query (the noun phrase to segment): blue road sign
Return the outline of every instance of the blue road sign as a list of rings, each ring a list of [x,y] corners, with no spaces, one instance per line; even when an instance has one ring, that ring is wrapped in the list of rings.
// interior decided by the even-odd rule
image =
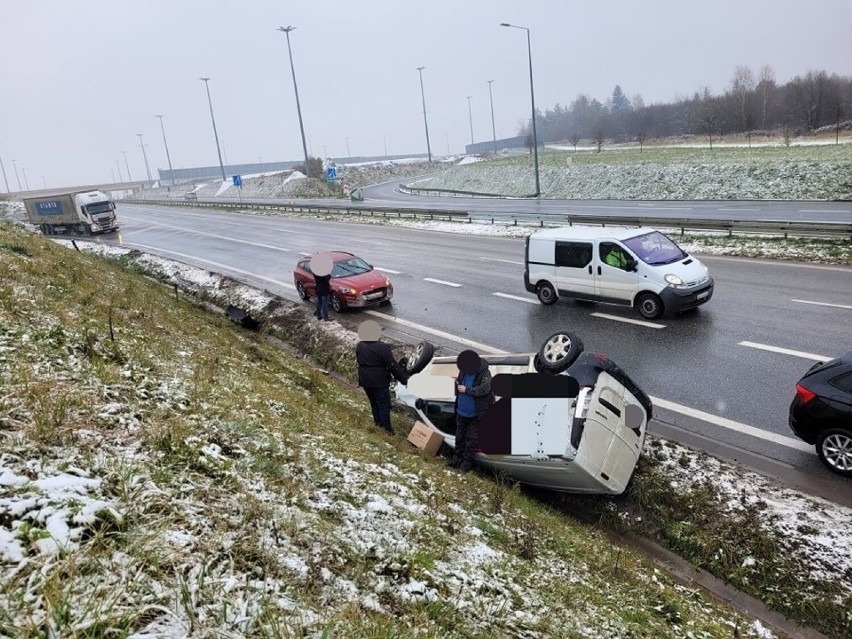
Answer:
[[[241,177],[240,175],[233,175],[232,178],[234,187],[235,186],[240,187],[242,186],[242,182]]]
[[[337,171],[336,167],[328,167],[327,170],[327,181],[332,181],[337,179]]]

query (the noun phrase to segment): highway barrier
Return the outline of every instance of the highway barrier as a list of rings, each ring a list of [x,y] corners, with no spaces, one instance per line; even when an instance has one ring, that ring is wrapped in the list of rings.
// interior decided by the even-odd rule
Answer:
[[[271,210],[322,215],[329,214],[369,217],[447,221],[464,223],[475,222],[517,226],[568,226],[578,224],[608,226],[643,226],[678,230],[682,235],[687,231],[702,231],[728,234],[779,235],[785,237],[820,237],[852,241],[852,224],[839,222],[808,222],[777,220],[726,220],[693,218],[586,215],[502,213],[457,211],[422,208],[403,208],[342,201],[338,204],[326,201],[315,204],[295,203],[278,203],[267,200],[253,200],[245,199],[241,201],[165,199],[134,199],[122,201],[141,204],[228,209]]]

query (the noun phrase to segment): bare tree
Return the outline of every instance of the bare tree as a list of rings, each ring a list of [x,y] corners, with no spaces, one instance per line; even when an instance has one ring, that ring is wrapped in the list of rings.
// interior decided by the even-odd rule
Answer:
[[[596,144],[597,148],[597,152],[599,153],[601,152],[605,137],[603,128],[597,128],[594,135],[594,140]]]
[[[750,98],[755,86],[753,75],[749,67],[741,66],[737,66],[731,84],[731,91],[736,99],[739,112],[741,131],[744,133],[750,130],[753,120],[753,116],[751,112]]]
[[[527,149],[531,156],[532,154],[533,147],[534,145],[533,138],[531,134],[527,134],[524,139],[524,145]]]
[[[774,72],[770,66],[764,65],[760,70],[758,86],[762,95],[761,129],[765,129],[767,125],[767,114],[769,102],[773,95],[776,88]]]
[[[787,124],[785,124],[782,131],[783,136],[783,140],[786,147],[789,147],[791,143],[792,132],[791,127]]]
[[[575,152],[576,152],[576,148],[578,143],[580,139],[579,135],[575,132],[572,132],[570,136],[569,135],[569,140],[572,145]]]
[[[647,135],[645,131],[639,131],[637,134],[637,140],[640,144],[640,153],[642,153],[643,149],[643,144],[645,140]]]
[[[713,133],[718,131],[719,115],[719,110],[716,102],[710,101],[705,104],[699,119],[699,127],[702,132],[709,136],[710,149],[712,149],[713,137]]]

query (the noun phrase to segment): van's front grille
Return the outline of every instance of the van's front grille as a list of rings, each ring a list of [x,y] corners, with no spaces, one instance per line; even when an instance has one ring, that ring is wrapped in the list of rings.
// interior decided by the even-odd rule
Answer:
[[[710,278],[706,275],[698,279],[693,281],[686,282],[685,285],[688,287],[698,286],[703,284],[707,282]]]

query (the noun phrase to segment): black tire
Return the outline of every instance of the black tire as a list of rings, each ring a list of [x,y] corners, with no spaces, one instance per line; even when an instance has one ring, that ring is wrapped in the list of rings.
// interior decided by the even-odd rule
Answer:
[[[829,470],[845,477],[852,477],[852,431],[839,428],[830,428],[821,432],[816,443],[817,454],[822,462]]]
[[[333,293],[331,295],[331,305],[333,310],[337,313],[342,313],[346,308],[345,303],[339,298],[337,294]]]
[[[536,293],[540,302],[545,305],[552,305],[557,301],[558,295],[552,284],[546,281],[538,284],[536,288]]]
[[[533,360],[533,366],[536,372],[540,373],[545,371],[544,370],[541,364],[541,360],[538,354],[536,353]]]
[[[656,294],[649,292],[642,292],[636,299],[635,306],[639,313],[646,319],[655,319],[662,315],[664,309],[661,299]]]
[[[430,343],[426,341],[421,341],[409,356],[406,361],[405,370],[408,375],[413,375],[419,373],[427,366],[434,356],[434,346]]]
[[[538,352],[539,364],[543,371],[556,374],[564,371],[573,364],[583,351],[583,343],[576,334],[566,331],[560,331],[550,336],[541,346]]]
[[[297,282],[296,285],[297,292],[299,296],[302,300],[308,300],[309,298],[306,290],[301,282]]]

